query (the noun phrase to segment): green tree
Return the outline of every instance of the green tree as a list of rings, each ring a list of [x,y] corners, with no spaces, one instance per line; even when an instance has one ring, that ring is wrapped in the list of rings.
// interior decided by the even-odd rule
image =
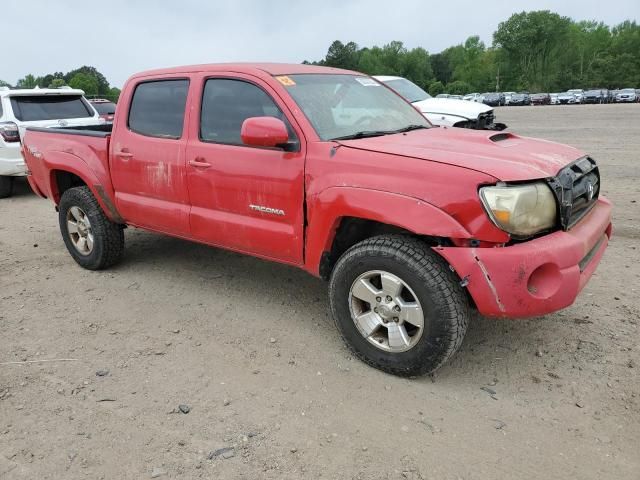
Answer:
[[[617,87],[636,87],[640,85],[640,57],[638,53],[640,50],[640,26],[634,21],[626,21],[612,28],[611,32],[612,36],[610,53],[612,57],[612,65],[613,69],[612,74],[617,80],[617,85],[610,85]]]
[[[390,74],[387,69],[386,65],[384,63],[381,48],[375,46],[371,48],[365,48],[361,50],[358,67],[358,71],[372,75]]]
[[[419,47],[409,50],[399,41],[393,41],[385,45],[360,48],[353,41],[345,44],[337,40],[332,43],[324,59],[307,63],[354,69],[372,75],[396,75],[406,77],[423,88],[430,89],[432,83],[438,81],[447,87],[452,86],[457,92],[505,90],[558,91],[574,88],[604,87],[609,88],[640,86],[640,25],[630,20],[612,27],[596,21],[575,21],[546,10],[516,13],[498,26],[491,46],[486,46],[478,36],[470,36],[464,43],[452,46],[439,53],[431,54]]]
[[[571,23],[569,18],[545,10],[541,11],[524,12],[512,15],[508,20],[499,24],[498,28],[494,35],[494,46],[501,49],[504,54],[503,58],[507,61],[516,79],[523,83],[530,90],[547,90],[556,82],[555,75],[559,71],[558,60],[566,49]]]
[[[460,95],[464,95],[470,92],[471,88],[469,84],[463,81],[457,80],[447,84],[446,89],[447,93],[451,94]]]
[[[11,87],[11,85],[7,82],[4,81],[0,79],[0,87]]]
[[[70,80],[68,83],[73,88],[80,89],[84,91],[86,95],[95,95],[99,93],[99,88],[97,80],[93,77],[85,73],[76,73]]]
[[[440,81],[435,81],[430,84],[428,88],[428,92],[433,96],[435,96],[445,92],[445,88],[442,82]]]
[[[48,88],[58,88],[66,85],[66,83],[63,78],[53,78],[51,82],[48,86]]]
[[[433,78],[433,73],[428,52],[422,48],[414,48],[414,49],[406,51],[400,56],[399,65],[399,75],[409,79],[418,85],[426,88]]]
[[[31,74],[27,74],[24,78],[18,80],[17,85],[18,88],[22,88],[29,89],[38,86],[36,78]]]
[[[37,81],[39,87],[42,88],[48,88],[52,83],[55,79],[64,77],[64,74],[61,72],[54,72],[56,73],[44,75],[43,77],[37,77],[36,81]]]
[[[453,72],[451,67],[449,63],[449,58],[443,53],[438,53],[430,56],[430,61],[433,73],[435,79],[445,84],[449,83],[451,80]]]
[[[359,50],[357,44],[353,42],[348,42],[346,45],[337,40],[331,44],[329,48],[323,64],[328,66],[353,70],[357,68],[359,61]]]
[[[118,102],[121,91],[121,90],[115,87],[111,87],[109,91],[109,94],[107,95],[108,99],[116,103]]]
[[[103,74],[98,71],[95,67],[89,66],[84,66],[66,73],[64,76],[65,81],[71,86],[71,79],[79,74],[83,74],[94,79],[97,85],[97,89],[96,94],[102,94],[104,95],[109,93],[110,86]]]

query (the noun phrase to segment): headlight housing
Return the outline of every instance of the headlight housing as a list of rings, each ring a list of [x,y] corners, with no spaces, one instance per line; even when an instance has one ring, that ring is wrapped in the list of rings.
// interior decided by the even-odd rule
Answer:
[[[549,186],[544,181],[520,185],[501,185],[482,187],[479,192],[481,200],[489,216],[495,225],[506,232],[516,237],[528,237],[544,230],[552,228],[557,223],[557,206],[555,197]]]

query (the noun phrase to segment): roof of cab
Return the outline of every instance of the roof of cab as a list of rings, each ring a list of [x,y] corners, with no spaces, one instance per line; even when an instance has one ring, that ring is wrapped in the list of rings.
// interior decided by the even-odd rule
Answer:
[[[168,68],[149,70],[134,74],[131,78],[137,78],[170,74],[212,72],[231,72],[251,74],[285,75],[302,74],[361,74],[357,72],[337,68],[303,64],[271,63],[219,63],[217,64],[206,64],[183,66]]]

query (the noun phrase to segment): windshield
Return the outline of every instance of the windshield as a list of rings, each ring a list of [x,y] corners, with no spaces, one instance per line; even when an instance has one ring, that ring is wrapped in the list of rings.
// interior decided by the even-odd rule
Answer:
[[[425,91],[407,79],[402,78],[400,79],[385,80],[384,83],[386,84],[411,103],[424,100],[432,97]]]
[[[342,138],[371,136],[395,133],[406,129],[431,127],[426,119],[408,103],[373,79],[365,76],[333,74],[301,74],[276,77],[303,111],[322,141]]]
[[[15,96],[11,97],[11,103],[15,117],[21,121],[33,121],[54,120],[93,117],[94,113],[88,105],[81,95],[30,95],[26,96]]]
[[[634,89],[630,88],[626,88],[622,90],[621,91],[621,92],[626,93],[634,93],[635,91]]]

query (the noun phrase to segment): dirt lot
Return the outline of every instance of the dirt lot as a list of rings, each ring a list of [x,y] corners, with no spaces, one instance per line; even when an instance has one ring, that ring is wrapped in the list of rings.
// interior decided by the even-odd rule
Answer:
[[[79,269],[64,249],[51,203],[34,197],[23,183],[14,198],[0,201],[0,479],[266,478],[389,479],[640,479],[640,347],[638,341],[640,266],[640,105],[591,106],[502,108],[497,115],[516,132],[572,144],[590,152],[601,163],[604,191],[614,202],[616,235],[598,271],[573,307],[548,317],[524,321],[474,320],[459,354],[433,378],[400,379],[379,372],[350,357],[329,317],[325,283],[294,269],[132,229],[126,230],[126,261],[110,271],[94,273]],[[7,363],[52,359],[74,360],[19,364]],[[181,403],[190,407],[189,414],[179,412]]]

